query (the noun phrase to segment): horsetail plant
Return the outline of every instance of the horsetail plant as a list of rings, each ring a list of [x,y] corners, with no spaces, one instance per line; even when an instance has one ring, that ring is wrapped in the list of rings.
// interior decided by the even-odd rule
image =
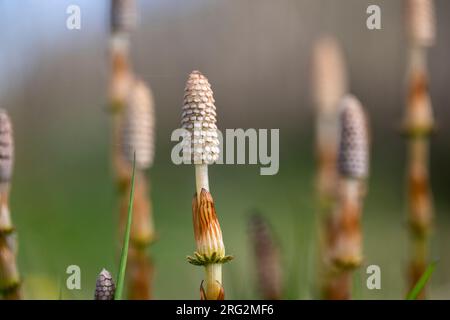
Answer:
[[[326,275],[330,272],[330,266],[327,261],[329,248],[326,239],[331,232],[330,228],[333,210],[336,201],[338,176],[337,170],[338,132],[338,107],[339,101],[347,91],[347,77],[345,63],[342,51],[336,39],[332,37],[322,37],[315,46],[313,52],[312,74],[313,96],[316,108],[316,155],[317,167],[316,188],[319,214],[317,218],[319,239],[318,282],[322,296],[329,296],[325,292],[330,291],[328,282],[331,278]]]
[[[135,154],[133,154],[133,159],[131,179],[131,187],[129,195],[127,218],[125,230],[123,238],[123,242],[120,260],[118,277],[117,278],[117,288],[110,273],[106,269],[102,269],[96,281],[96,285],[94,297],[95,300],[120,300],[122,299],[125,283],[125,278],[128,259],[131,229],[133,218],[134,184],[135,180],[136,160]]]
[[[136,25],[137,13],[135,0],[111,0],[111,14],[110,19],[111,23],[110,46],[111,71],[109,85],[109,109],[112,119],[112,130],[111,134],[112,138],[112,161],[119,191],[124,194],[130,179],[130,167],[119,148],[122,116],[125,105],[134,81],[134,77],[131,66],[129,54],[130,46],[129,34],[133,31]]]
[[[368,125],[366,115],[360,102],[353,95],[347,95],[341,100],[340,125],[340,135],[338,159],[338,170],[340,178],[339,185],[338,203],[333,217],[330,238],[328,239],[331,250],[329,259],[335,269],[335,273],[331,282],[330,288],[338,288],[339,292],[331,292],[329,298],[346,299],[350,298],[351,279],[350,275],[352,270],[360,266],[362,259],[362,240],[361,219],[363,199],[365,195],[365,182],[368,176],[369,164],[369,144]]]
[[[224,290],[222,284],[222,264],[230,261],[233,257],[225,255],[225,249],[222,237],[222,233],[216,213],[214,202],[209,190],[208,165],[213,163],[219,158],[219,142],[216,121],[216,109],[212,90],[207,78],[198,71],[193,71],[188,78],[185,90],[184,101],[181,124],[186,133],[184,139],[186,144],[183,150],[183,157],[191,160],[195,164],[196,187],[196,193],[193,198],[192,207],[194,233],[197,249],[193,256],[188,256],[188,262],[192,264],[205,267],[206,277],[206,291],[201,283],[200,290],[202,300],[224,300]]]
[[[103,268],[99,275],[96,282],[95,295],[95,300],[114,300],[115,290],[115,284],[110,272]]]
[[[334,38],[328,37],[324,37],[319,40],[314,49],[313,56],[313,94],[316,107],[316,154],[318,165],[317,190],[321,206],[327,208],[332,207],[333,200],[335,199],[337,174],[336,166],[337,152],[338,114],[337,108],[339,101],[347,91],[347,77],[344,59],[340,46]]]
[[[6,299],[21,299],[20,277],[17,265],[17,241],[14,227],[12,221],[9,206],[9,196],[10,186],[13,170],[14,148],[12,124],[10,118],[5,110],[0,110],[0,295]]]
[[[127,160],[132,164],[134,153],[136,157],[136,170],[135,193],[133,221],[131,231],[131,244],[129,262],[129,298],[134,299],[149,299],[151,295],[151,281],[153,270],[153,266],[147,251],[148,247],[155,239],[155,234],[152,211],[152,205],[149,196],[149,180],[145,172],[153,165],[154,155],[154,130],[155,124],[153,95],[144,82],[137,80],[134,84],[129,96],[124,113],[121,138],[122,152]],[[127,214],[127,198],[122,195],[121,225],[123,230]]]
[[[425,271],[427,265],[429,240],[432,227],[433,215],[432,195],[429,178],[429,138],[434,129],[434,119],[431,101],[428,90],[427,52],[429,47],[434,44],[436,35],[436,24],[433,0],[408,0],[406,10],[406,24],[409,37],[409,75],[407,103],[403,126],[405,134],[408,140],[408,156],[407,177],[409,222],[413,253],[408,272],[409,278],[409,288],[412,289]],[[424,298],[426,294],[423,290],[419,297]]]
[[[110,84],[110,108],[112,115],[112,140],[113,144],[112,153],[113,165],[117,182],[121,206],[121,219],[120,230],[123,231],[126,219],[127,207],[127,198],[131,187],[130,166],[136,151],[136,166],[138,170],[136,180],[136,199],[134,207],[134,220],[131,231],[131,243],[129,263],[128,290],[128,296],[132,299],[149,299],[151,295],[151,287],[153,268],[147,249],[155,237],[152,215],[152,206],[148,195],[149,191],[149,182],[144,172],[152,165],[154,149],[153,140],[154,119],[153,108],[153,97],[150,91],[143,82],[135,77],[132,71],[129,55],[130,48],[130,33],[136,28],[138,15],[135,0],[111,0],[111,46],[112,70]]]
[[[280,253],[278,245],[274,238],[273,232],[267,220],[260,213],[253,213],[249,220],[249,230],[250,240],[253,250],[257,272],[259,288],[263,298],[266,300],[278,300],[282,299],[283,283],[282,266],[281,264]]]
[[[134,153],[136,154],[136,170],[134,214],[131,237],[132,242],[141,247],[145,247],[154,240],[155,234],[152,216],[152,209],[148,193],[149,190],[146,172],[153,164],[154,158],[154,130],[155,126],[154,105],[153,95],[148,87],[143,81],[137,80],[134,84],[129,96],[125,110],[121,138],[121,145],[122,151],[129,164],[132,165]],[[126,206],[122,216],[126,219]]]

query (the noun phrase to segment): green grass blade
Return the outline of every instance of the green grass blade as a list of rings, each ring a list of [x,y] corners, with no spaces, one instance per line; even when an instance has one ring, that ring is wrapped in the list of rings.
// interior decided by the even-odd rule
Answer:
[[[409,300],[416,300],[419,295],[427,283],[434,271],[438,262],[439,261],[435,261],[430,264],[417,282],[413,289],[409,292],[406,299]]]
[[[119,272],[117,281],[117,285],[115,295],[115,300],[121,300],[123,292],[124,286],[127,261],[129,245],[131,227],[132,219],[132,214],[134,194],[135,169],[135,152],[133,158],[133,163],[131,185],[130,197],[129,201],[128,210],[127,223],[125,232],[124,237],[123,244],[120,261]]]

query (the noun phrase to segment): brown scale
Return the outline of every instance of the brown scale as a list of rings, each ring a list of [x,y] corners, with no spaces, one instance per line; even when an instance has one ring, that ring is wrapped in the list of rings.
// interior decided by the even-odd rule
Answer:
[[[412,72],[409,88],[407,103],[407,109],[404,122],[404,128],[407,134],[411,136],[417,137],[429,135],[433,131],[434,127],[433,110],[432,112],[431,100],[428,92],[428,80],[425,72],[421,70],[417,70]]]
[[[211,194],[204,189],[202,189],[199,205],[198,206],[197,195],[194,195],[192,203],[194,234],[197,244],[197,249],[200,254],[205,254],[209,255],[215,252],[220,257],[225,257],[225,249],[223,244],[221,228],[219,223]]]
[[[362,260],[362,252],[361,248],[362,244],[362,238],[360,221],[361,217],[361,208],[359,202],[355,201],[355,199],[347,199],[344,194],[340,201],[339,211],[334,220],[332,225],[333,235],[330,245],[332,252],[331,260],[334,265],[341,269],[353,269],[359,266]]]

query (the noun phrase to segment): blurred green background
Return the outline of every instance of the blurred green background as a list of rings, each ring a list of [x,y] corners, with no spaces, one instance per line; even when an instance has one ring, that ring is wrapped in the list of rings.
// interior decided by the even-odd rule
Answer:
[[[376,264],[382,268],[382,290],[369,291],[365,286],[365,266],[355,276],[355,298],[380,299],[402,299],[405,294],[405,274],[408,252],[404,189],[405,144],[398,131],[404,105],[406,49],[403,21],[403,1],[329,0],[149,0],[139,1],[140,23],[132,38],[133,69],[152,87],[156,100],[157,134],[156,162],[150,172],[155,219],[160,240],[151,247],[156,265],[155,299],[198,299],[203,270],[187,264],[185,257],[195,250],[191,217],[191,199],[194,192],[194,169],[190,166],[175,166],[170,161],[171,131],[179,126],[184,84],[190,71],[197,69],[207,75],[213,87],[217,104],[219,128],[280,128],[280,172],[274,176],[259,176],[259,166],[217,165],[210,168],[210,182],[221,224],[227,251],[236,259],[224,267],[224,279],[227,298],[258,298],[251,252],[248,242],[247,221],[249,209],[259,208],[272,223],[282,248],[287,299],[313,299],[316,255],[313,134],[314,110],[311,100],[310,61],[313,42],[324,33],[335,35],[341,42],[347,59],[352,92],[359,97],[370,113],[373,140],[371,177],[364,215],[365,265]],[[15,126],[16,162],[11,201],[11,209],[20,239],[20,266],[29,298],[57,299],[67,276],[64,272],[69,264],[80,265],[82,272],[82,290],[63,290],[63,298],[92,299],[97,275],[104,266],[116,275],[118,263],[116,228],[118,212],[110,162],[109,118],[105,108],[109,66],[107,55],[109,28],[109,1],[67,0],[0,0],[0,105],[10,113]],[[439,129],[432,142],[431,174],[437,216],[431,256],[441,260],[431,282],[431,298],[450,299],[450,255],[449,144],[450,97],[448,93],[450,42],[450,1],[437,0],[438,37],[436,46],[430,50],[431,93]],[[365,28],[366,9],[369,4],[379,4],[382,10],[382,30],[370,31]],[[81,31],[66,30],[66,9],[72,3],[81,7]]]

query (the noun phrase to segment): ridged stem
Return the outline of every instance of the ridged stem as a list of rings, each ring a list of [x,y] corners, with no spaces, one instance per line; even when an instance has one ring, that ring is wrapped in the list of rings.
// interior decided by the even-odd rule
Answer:
[[[318,231],[319,255],[317,273],[318,285],[323,299],[328,299],[329,294],[327,293],[329,287],[335,287],[329,282],[333,279],[327,275],[330,271],[329,261],[327,261],[330,254],[330,249],[329,239],[333,238],[332,221],[333,211],[336,205],[337,170],[336,165],[337,154],[334,147],[333,150],[326,148],[322,145],[318,150],[318,170],[316,180],[318,216],[317,215]]]
[[[209,192],[209,186],[208,169],[208,165],[206,164],[196,164],[195,167],[196,186],[197,196],[197,200],[199,201],[202,188]]]
[[[336,238],[332,242],[333,247],[332,254],[332,261],[336,267],[343,270],[352,269],[358,266],[361,261],[361,232],[360,227],[361,205],[361,188],[360,181],[355,179],[350,179],[344,178],[339,185],[340,192],[338,208],[334,218],[334,233]]]
[[[316,126],[316,150],[317,168],[316,183],[317,205],[318,214],[317,218],[318,230],[319,255],[317,271],[317,285],[319,289],[319,293],[322,298],[328,299],[329,294],[327,293],[332,286],[331,282],[332,278],[328,275],[331,271],[327,260],[330,254],[330,247],[327,239],[332,238],[331,221],[336,202],[337,180],[337,140],[336,136],[338,132],[337,123],[337,114],[327,114],[319,113]]]
[[[430,129],[423,134],[418,135],[410,133],[422,132],[421,127],[409,126],[408,145],[407,189],[408,201],[408,209],[411,245],[411,258],[408,273],[408,282],[409,289],[413,288],[425,270],[428,262],[428,250],[433,220],[433,208],[431,190],[429,178],[429,139]],[[409,49],[409,76],[416,74],[422,74],[425,78],[427,74],[427,47],[415,44],[412,44]],[[425,299],[425,289],[419,294],[419,298]],[[424,119],[428,124],[433,119]],[[428,94],[426,86],[423,94]],[[424,115],[419,114],[415,117],[425,117]],[[416,100],[410,100],[409,103],[414,103]]]
[[[342,178],[339,187],[339,201],[337,211],[329,220],[325,230],[328,234],[326,236],[325,248],[328,255],[326,272],[322,289],[322,296],[326,299],[335,299],[342,300],[351,298],[352,276],[352,271],[359,266],[362,260],[362,235],[360,223],[362,204],[362,181],[356,179]]]
[[[326,284],[322,289],[322,298],[326,300],[351,300],[351,293],[352,281],[351,277],[352,273],[350,272],[342,272],[332,276],[328,276],[328,281],[327,279]]]
[[[151,202],[149,195],[149,182],[144,172],[136,171],[134,210],[130,239],[129,270],[127,278],[128,286],[128,298],[138,300],[146,300],[151,298],[151,286],[153,274],[153,266],[148,249],[149,245],[155,239],[154,231],[154,227],[151,213],[152,209]],[[119,194],[121,213],[119,229],[121,236],[124,232],[128,208],[128,197],[131,186],[131,166],[124,156],[121,147],[123,112],[126,102],[125,100],[114,100],[115,96],[111,96],[112,126],[111,132],[112,138],[112,153],[113,165]],[[120,72],[131,73],[129,58],[129,34],[125,32],[114,32],[111,37],[111,41],[110,45],[112,64],[112,77],[117,76]]]
[[[412,255],[409,270],[409,288],[413,288],[427,267],[428,249],[433,218],[432,204],[428,173],[428,156],[429,148],[427,138],[413,138],[409,143],[408,189],[410,231],[412,242]],[[422,299],[426,298],[424,290],[418,297]]]
[[[413,138],[409,143],[409,154],[408,177],[408,192],[409,204],[411,231],[414,234],[419,237],[426,237],[430,233],[433,216],[430,185],[429,181],[428,166],[428,162],[429,144],[427,138]]]
[[[422,46],[414,45],[410,47],[409,54],[409,71],[426,70],[427,66],[427,48],[426,48]]]
[[[206,292],[206,296],[207,300],[217,300],[221,294],[222,286],[222,263],[217,263],[219,264],[213,263],[215,264],[209,264],[205,265],[205,273],[206,277],[205,282]]]
[[[129,34],[125,32],[113,32],[111,36],[110,43],[111,51],[115,53],[120,53],[128,55],[129,48],[130,44]]]
[[[129,270],[127,278],[128,288],[128,298],[134,300],[147,300],[152,298],[152,284],[154,268],[149,251],[150,244],[155,240],[155,235],[152,214],[152,208],[149,193],[149,181],[144,172],[140,170],[136,172],[133,208],[133,218],[130,236],[130,250],[128,262]],[[128,201],[126,196],[121,196],[121,218],[120,229],[122,235],[125,226],[127,211]],[[124,194],[129,194],[129,184]]]
[[[139,248],[132,246],[130,252],[128,263],[129,264],[128,275],[128,300],[148,300],[152,299],[152,287],[154,271],[154,267],[153,262],[148,251],[141,247]]]

